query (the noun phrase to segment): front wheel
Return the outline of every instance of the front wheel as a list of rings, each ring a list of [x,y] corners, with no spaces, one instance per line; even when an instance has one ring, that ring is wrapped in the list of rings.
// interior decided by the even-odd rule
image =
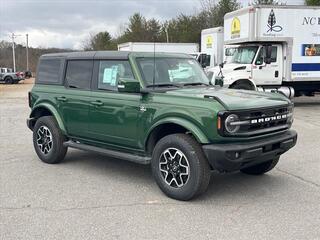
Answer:
[[[179,200],[189,200],[203,193],[207,189],[210,179],[211,172],[210,171],[210,167],[198,142],[194,140],[191,136],[184,134],[172,134],[174,135],[169,135],[161,139],[156,145],[155,149],[154,149],[151,163],[153,175],[160,189],[169,197]]]
[[[250,83],[244,82],[240,82],[238,83],[237,83],[231,86],[230,88],[232,89],[247,90],[255,90],[254,87],[249,84]]]
[[[5,79],[5,83],[8,84],[13,84],[14,82],[12,77],[6,77]]]
[[[270,160],[266,162],[260,163],[260,164],[245,168],[241,169],[240,171],[243,173],[251,175],[260,175],[270,171],[271,170],[275,167],[279,160],[279,157],[275,157],[277,158]]]

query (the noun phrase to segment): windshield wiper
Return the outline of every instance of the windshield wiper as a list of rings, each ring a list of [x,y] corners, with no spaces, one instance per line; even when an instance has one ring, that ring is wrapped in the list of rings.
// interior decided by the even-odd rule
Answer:
[[[181,85],[169,83],[161,83],[159,84],[153,84],[145,86],[148,88],[153,87],[179,87],[180,89]]]
[[[194,82],[192,83],[184,83],[183,86],[192,86],[203,85],[208,86],[210,85],[202,82]]]

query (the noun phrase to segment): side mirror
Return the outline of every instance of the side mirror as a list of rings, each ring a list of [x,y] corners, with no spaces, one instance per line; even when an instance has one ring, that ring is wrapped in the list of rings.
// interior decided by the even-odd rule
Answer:
[[[215,84],[213,85],[217,85],[222,87],[224,84],[224,82],[223,77],[219,76],[216,76],[215,79]]]
[[[272,46],[270,45],[266,46],[265,47],[266,52],[265,57],[266,55],[265,59],[265,63],[267,64],[270,64],[271,62],[272,48]]]
[[[222,68],[224,67],[224,63],[223,62],[219,64],[219,67]]]
[[[140,91],[140,85],[139,81],[135,79],[125,78],[120,78],[118,82],[118,91],[120,92],[135,93],[139,93]]]

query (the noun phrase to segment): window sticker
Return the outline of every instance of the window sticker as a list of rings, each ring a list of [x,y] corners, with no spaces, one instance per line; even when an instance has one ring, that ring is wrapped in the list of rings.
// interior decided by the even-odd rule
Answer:
[[[118,66],[113,66],[110,68],[105,68],[104,70],[103,79],[103,83],[108,84],[112,85],[110,86],[114,86],[116,85],[118,70]]]

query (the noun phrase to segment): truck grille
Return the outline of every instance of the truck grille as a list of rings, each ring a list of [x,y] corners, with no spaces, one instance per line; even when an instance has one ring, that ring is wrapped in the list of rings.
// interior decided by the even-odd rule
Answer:
[[[224,124],[222,124],[222,130],[223,135],[234,136],[255,136],[278,131],[284,130],[290,128],[292,123],[293,110],[293,106],[282,106],[271,108],[252,110],[248,110],[225,112],[220,115],[222,122],[225,123],[226,118],[230,115],[234,114],[238,116],[238,120],[230,124],[233,126],[239,126],[237,131],[233,133],[229,133],[226,129]]]

